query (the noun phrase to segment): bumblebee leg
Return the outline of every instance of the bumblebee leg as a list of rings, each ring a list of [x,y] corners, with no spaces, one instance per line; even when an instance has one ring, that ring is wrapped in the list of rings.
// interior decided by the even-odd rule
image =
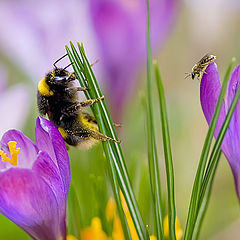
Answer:
[[[95,60],[90,66],[92,67],[99,62],[99,60]]]
[[[114,127],[122,127],[122,124],[120,123],[113,123]]]
[[[72,105],[69,108],[68,106],[64,112],[74,112],[78,110],[79,108],[83,107],[87,107],[92,105],[96,102],[101,100],[105,98],[104,97],[103,95],[102,97],[94,99],[90,99],[82,102],[76,103]]]
[[[74,71],[73,73],[70,74],[69,77],[70,78],[75,80],[76,79],[76,75]]]
[[[79,108],[80,107],[87,107],[92,105],[96,102],[101,100],[105,98],[104,97],[103,95],[102,97],[94,99],[91,99],[78,103]]]
[[[121,143],[121,141],[117,140],[114,139],[104,135],[104,134],[101,133],[97,131],[90,130],[89,132],[91,136],[92,137],[97,140],[104,141],[108,140],[112,141],[116,143]]]
[[[66,88],[66,90],[70,96],[74,95],[75,94],[79,91],[85,91],[89,89],[85,87],[68,87],[70,88]]]

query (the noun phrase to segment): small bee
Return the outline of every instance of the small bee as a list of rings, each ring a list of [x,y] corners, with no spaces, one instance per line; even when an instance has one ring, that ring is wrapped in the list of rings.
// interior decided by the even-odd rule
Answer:
[[[208,54],[205,55],[205,56],[201,58],[201,60],[194,65],[192,69],[192,72],[190,73],[185,73],[187,74],[185,78],[189,77],[190,75],[193,80],[194,80],[195,76],[197,76],[197,80],[198,78],[199,82],[202,77],[203,73],[207,73],[205,71],[208,65],[216,59],[216,56]]]
[[[90,106],[96,102],[101,100],[105,97],[103,96],[99,98],[86,100],[81,102],[78,96],[78,92],[88,90],[84,87],[76,86],[79,82],[77,81],[75,73],[71,73],[66,70],[71,64],[64,68],[58,68],[55,64],[68,54],[66,54],[54,63],[54,69],[47,74],[38,84],[37,98],[37,102],[39,113],[43,116],[47,115],[50,121],[51,121],[58,127],[59,131],[67,144],[79,147],[88,148],[100,141],[109,140],[120,143],[118,141],[106,136],[99,132],[96,119],[88,113],[83,111],[83,108]]]

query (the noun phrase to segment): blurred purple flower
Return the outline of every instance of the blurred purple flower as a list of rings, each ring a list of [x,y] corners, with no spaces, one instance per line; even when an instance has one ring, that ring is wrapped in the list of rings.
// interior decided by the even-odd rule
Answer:
[[[36,145],[21,132],[16,130],[10,130],[4,134],[0,143],[2,160],[4,160],[5,152],[9,158],[11,156],[12,160],[17,158],[17,166],[15,167],[6,161],[0,161],[0,212],[20,227],[36,240],[53,240],[66,239],[66,202],[70,181],[70,168],[69,159],[65,144],[57,128],[49,121],[43,118],[39,117],[36,122]],[[11,141],[16,141],[16,146],[20,151],[14,147],[11,151]],[[18,156],[12,156],[15,151],[19,151]]]
[[[233,114],[230,124],[223,141],[222,146],[222,150],[228,161],[232,170],[235,182],[236,191],[240,202],[240,102],[238,102],[236,108],[235,112]],[[215,109],[217,102],[221,89],[221,85],[216,63],[211,63],[206,70],[206,74],[203,75],[201,82],[200,91],[200,95],[202,108],[208,124],[211,122]],[[214,135],[216,137],[217,137],[225,118],[226,114],[230,107],[233,99],[240,83],[240,65],[238,65],[233,71],[230,77],[227,90],[226,97],[223,103],[219,118]]]
[[[6,88],[7,84],[7,80],[5,71],[1,68],[0,69],[0,103],[1,107],[0,130],[0,137],[2,136],[4,132],[11,128],[21,128],[24,123],[26,119],[29,110],[30,104],[30,98],[29,91],[25,85],[23,84],[18,84],[8,88]]]
[[[121,111],[123,106],[136,84],[136,79],[140,69],[141,64],[143,64],[146,54],[146,0],[136,0],[132,1],[124,0],[120,1],[108,0],[90,0],[90,12],[95,30],[101,53],[101,57],[102,65],[105,71],[108,89],[111,97],[113,111],[117,116]],[[166,38],[170,30],[176,16],[177,5],[178,1],[176,0],[152,0],[150,3],[151,25],[151,37],[153,49],[161,45]]]
[[[65,54],[65,44],[68,44],[70,40],[74,42],[77,41],[85,43],[87,49],[92,49],[93,47],[90,43],[92,38],[89,27],[85,27],[88,25],[88,20],[86,14],[86,1],[71,0],[67,1],[61,0],[55,0],[51,1],[45,0],[40,1],[18,0],[4,0],[0,2],[1,15],[0,13],[0,48],[11,60],[22,67],[27,74],[34,80],[37,82],[53,67],[53,63],[60,57]],[[59,65],[64,67],[65,62],[60,62]],[[89,54],[93,51],[87,51],[89,56]]]

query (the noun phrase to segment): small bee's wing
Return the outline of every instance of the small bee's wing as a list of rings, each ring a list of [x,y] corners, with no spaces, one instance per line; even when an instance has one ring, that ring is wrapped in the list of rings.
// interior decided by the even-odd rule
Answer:
[[[208,60],[210,55],[209,54],[208,52],[207,54],[206,54],[201,58],[197,64],[200,65],[198,64],[203,64]]]

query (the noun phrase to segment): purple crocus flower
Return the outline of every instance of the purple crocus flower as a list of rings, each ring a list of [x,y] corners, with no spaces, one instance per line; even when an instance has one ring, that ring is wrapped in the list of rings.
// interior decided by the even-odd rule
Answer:
[[[13,61],[25,70],[25,71],[31,78],[37,82],[53,67],[53,63],[59,58],[65,54],[65,44],[68,44],[70,40],[74,42],[78,41],[82,42],[86,45],[86,49],[94,49],[91,43],[93,38],[88,26],[88,16],[86,16],[86,1],[70,0],[54,0],[50,1],[46,0],[36,1],[20,0],[16,1],[12,0],[4,0],[0,2],[0,49]],[[63,61],[58,64],[65,67],[67,63]],[[89,52],[96,53],[93,51],[87,51],[89,56]],[[95,61],[94,57],[91,61]]]
[[[240,202],[240,103],[239,101],[234,112],[230,124],[223,141],[222,146],[222,150],[228,161],[232,170],[235,182],[236,191]],[[206,70],[206,74],[203,75],[201,82],[200,91],[200,95],[202,108],[208,124],[211,122],[217,102],[221,89],[221,85],[216,63],[211,63]],[[238,65],[233,71],[230,77],[227,90],[226,96],[224,101],[222,107],[216,128],[214,136],[217,137],[225,118],[226,114],[230,107],[233,99],[240,83],[240,65]]]
[[[90,0],[90,12],[101,54],[100,60],[106,75],[102,80],[106,81],[111,98],[113,113],[119,116],[124,103],[136,84],[136,79],[140,69],[139,69],[146,56],[146,0],[127,1],[127,0],[118,1],[112,0]],[[175,19],[178,0],[152,0],[150,3],[151,25],[151,36],[153,49],[162,44],[168,34],[174,19]]]
[[[0,212],[20,227],[36,240],[62,240],[66,239],[66,202],[70,181],[70,167],[68,154],[66,148],[65,143],[58,130],[52,122],[38,116],[36,123],[36,144],[34,143],[20,131],[14,130],[10,130],[4,134],[0,143],[0,153],[2,160],[0,163]]]

